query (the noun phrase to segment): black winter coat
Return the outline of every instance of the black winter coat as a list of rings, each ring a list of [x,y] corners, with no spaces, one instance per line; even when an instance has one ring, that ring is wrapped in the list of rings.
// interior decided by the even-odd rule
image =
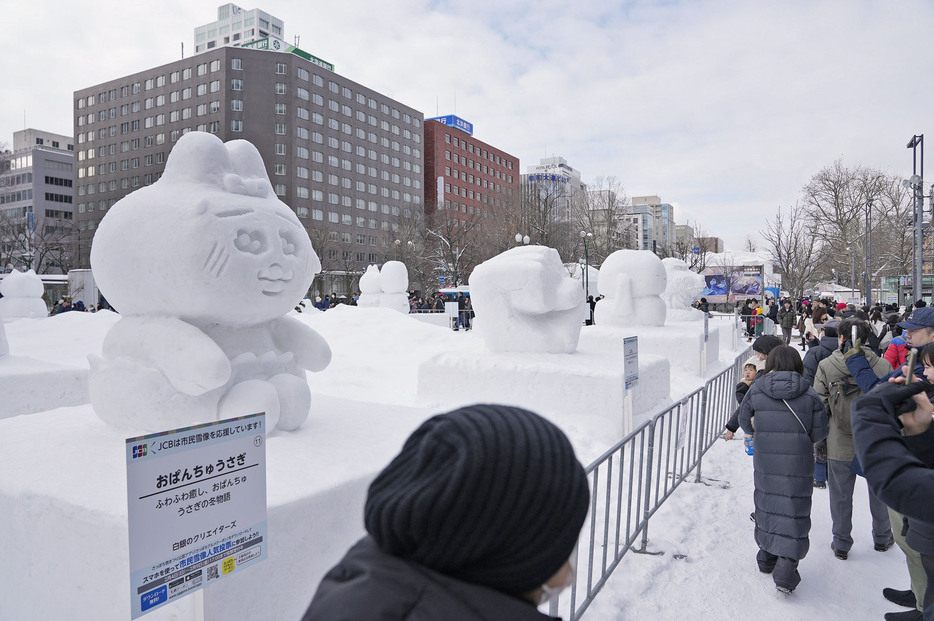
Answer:
[[[819,344],[808,351],[803,359],[804,369],[803,377],[809,384],[813,386],[817,369],[820,362],[831,355],[838,347],[838,338],[825,336],[820,339]]]
[[[909,528],[906,540],[911,548],[925,555],[934,555],[934,503],[930,502],[934,494],[934,425],[924,433],[913,436],[902,436],[895,414],[888,411],[875,390],[853,403],[852,424],[857,456],[870,488],[886,505],[903,514],[908,520]]]
[[[740,407],[739,423],[747,433],[754,432],[754,461],[756,540],[760,548],[774,555],[799,560],[805,557],[809,547],[810,517],[814,470],[813,444],[825,438],[829,431],[827,415],[820,398],[800,374],[792,371],[774,371],[756,380],[750,388]],[[791,406],[798,418],[787,407],[783,399]]]
[[[538,612],[532,603],[483,586],[459,581],[419,565],[388,554],[380,549],[369,535],[353,546],[339,563],[326,574],[304,616],[303,621],[431,621],[443,619],[447,621],[543,621],[553,618]]]

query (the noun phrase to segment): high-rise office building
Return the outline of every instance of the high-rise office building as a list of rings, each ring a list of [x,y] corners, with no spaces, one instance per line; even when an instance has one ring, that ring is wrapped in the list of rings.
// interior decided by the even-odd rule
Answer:
[[[641,213],[647,216],[643,224],[642,249],[655,252],[663,248],[669,248],[675,244],[675,232],[674,209],[672,205],[661,201],[659,196],[644,196],[632,197],[632,212]]]
[[[473,125],[453,115],[425,120],[425,215],[430,217],[434,212],[443,211],[460,220],[467,220],[474,216],[485,218],[493,217],[507,203],[515,204],[519,197],[519,160],[506,152],[478,139],[473,136]]]
[[[271,36],[281,40],[284,34],[284,25],[283,21],[258,9],[245,10],[235,4],[229,3],[218,7],[217,12],[218,19],[214,22],[197,27],[194,32],[195,54],[212,49],[229,45],[238,46],[265,39]]]
[[[89,241],[108,207],[131,191],[159,180],[171,148],[180,136],[190,131],[208,131],[225,141],[244,138],[254,144],[262,156],[276,194],[295,211],[308,230],[322,261],[325,288],[331,288],[327,278],[354,276],[382,257],[382,248],[396,218],[423,208],[423,115],[416,110],[327,69],[332,65],[290,46],[289,51],[223,46],[174,62],[78,90],[74,94],[76,150],[76,217],[86,264]],[[346,280],[333,286],[347,293],[353,285]]]
[[[73,170],[74,148],[72,137],[34,129],[25,129],[14,133],[12,151],[0,152],[0,268],[7,270],[16,267],[34,267],[38,273],[63,273],[74,266],[77,238],[73,216],[74,206]]]
[[[558,222],[572,221],[573,197],[577,192],[587,192],[587,186],[582,181],[580,172],[569,165],[564,157],[541,158],[539,165],[528,165],[526,174],[521,175],[521,185],[525,207],[541,213],[547,212],[551,220]]]

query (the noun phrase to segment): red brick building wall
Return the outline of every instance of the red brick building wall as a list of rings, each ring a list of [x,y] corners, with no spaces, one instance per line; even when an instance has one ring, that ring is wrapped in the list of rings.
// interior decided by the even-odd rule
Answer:
[[[465,220],[479,213],[483,217],[488,217],[504,201],[510,201],[516,206],[520,198],[520,175],[518,158],[477,139],[464,131],[433,120],[425,120],[424,125],[424,161],[425,165],[424,204],[426,217],[430,218],[438,210],[438,177],[443,177],[443,208],[450,216]]]

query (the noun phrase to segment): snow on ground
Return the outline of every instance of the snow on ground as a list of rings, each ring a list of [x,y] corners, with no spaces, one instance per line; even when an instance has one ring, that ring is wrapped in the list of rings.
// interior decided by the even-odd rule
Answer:
[[[753,524],[748,517],[753,508],[753,481],[752,458],[745,454],[741,440],[718,441],[703,459],[703,478],[709,485],[694,483],[694,476],[680,486],[649,523],[649,551],[664,551],[662,556],[628,553],[583,618],[589,621],[607,621],[623,619],[652,619],[657,620],[754,618],[758,621],[881,619],[883,613],[903,610],[882,598],[882,587],[908,588],[909,581],[903,553],[895,546],[883,554],[873,549],[866,483],[858,478],[854,498],[853,546],[847,561],[838,561],[830,550],[831,526],[827,490],[814,490],[809,555],[798,564],[803,581],[791,595],[778,594],[771,577],[756,570]]]
[[[752,459],[744,453],[741,440],[718,441],[703,459],[703,475],[708,485],[694,483],[692,474],[649,522],[649,550],[665,552],[659,556],[628,553],[583,618],[592,621],[631,619],[677,620],[686,617],[707,620],[752,616],[761,621],[811,619],[826,621],[881,618],[884,612],[899,610],[881,597],[882,587],[908,588],[908,577],[903,556],[896,546],[884,554],[873,551],[865,482],[859,479],[856,488],[853,535],[856,542],[847,561],[835,560],[830,549],[830,517],[826,490],[815,490],[810,554],[799,564],[803,582],[789,597],[777,593],[770,577],[757,572],[750,514],[753,502]],[[331,366],[321,374],[309,374],[314,404],[326,406],[338,397],[377,405],[375,416],[393,416],[397,405],[411,405],[416,391],[413,368],[437,353],[456,350],[478,351],[479,341],[473,334],[438,328],[386,310],[340,307],[323,313],[311,311],[296,316],[322,334],[335,352]],[[5,324],[12,354],[87,368],[87,353],[98,353],[103,336],[119,316],[107,313],[72,313],[46,319],[22,319]],[[415,409],[399,415],[402,428],[382,453],[397,451],[400,439],[431,413]],[[675,399],[692,384],[695,390],[701,383],[701,378],[679,376],[671,393]],[[311,460],[295,470],[315,470],[321,479],[339,478],[339,463],[330,470],[315,467]],[[619,438],[577,438],[579,444],[610,446]],[[339,435],[338,421],[316,423],[314,411],[309,423]],[[724,330],[720,361],[733,360]],[[286,433],[276,440],[284,445],[299,441]],[[379,442],[382,435],[374,425],[372,442]],[[335,436],[336,449],[343,450],[343,441]]]

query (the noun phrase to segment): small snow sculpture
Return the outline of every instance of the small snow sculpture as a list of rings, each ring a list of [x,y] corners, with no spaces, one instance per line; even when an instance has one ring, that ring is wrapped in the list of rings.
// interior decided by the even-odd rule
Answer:
[[[632,326],[636,325],[655,326],[663,326],[666,318],[666,306],[661,296],[666,288],[667,278],[665,268],[660,258],[650,251],[632,250],[619,250],[612,253],[601,265],[599,291],[605,297],[597,303],[595,310],[595,324],[602,326]]]
[[[383,266],[380,272],[380,284],[381,288],[380,307],[389,308],[405,314],[410,313],[407,290],[409,284],[407,267],[401,262],[397,261],[387,261]]]
[[[371,264],[367,268],[359,281],[359,287],[360,295],[357,302],[358,307],[378,307],[380,303],[381,286],[380,285],[380,273],[377,265]]]
[[[49,313],[46,304],[42,298],[44,287],[40,277],[31,269],[24,273],[14,270],[0,282],[0,292],[3,296],[0,300],[0,319],[9,320],[20,318],[34,318],[47,317]]]
[[[698,320],[703,319],[703,314],[691,306],[693,301],[705,287],[705,280],[703,276],[690,270],[686,262],[678,258],[670,257],[662,260],[667,276],[667,285],[662,297],[667,307],[667,319],[679,321]]]
[[[408,272],[404,264],[398,261],[386,261],[381,270],[375,265],[370,265],[360,279],[359,285],[360,293],[357,305],[363,307],[379,307],[390,308],[399,312],[408,314],[410,310],[406,290],[408,286]]]
[[[513,248],[478,265],[469,277],[470,295],[476,315],[475,329],[489,350],[495,352],[524,352],[569,353],[576,351],[584,314],[584,294],[579,284],[570,277],[555,249],[542,246],[525,246]]]
[[[321,265],[308,236],[295,214],[274,195],[258,150],[242,139],[225,143],[209,133],[192,131],[177,141],[159,181],[118,201],[103,219],[92,242],[91,263],[99,287],[122,317],[105,336],[101,359],[91,355],[90,390],[93,409],[104,422],[149,432],[258,412],[266,412],[268,429],[296,429],[308,418],[311,397],[304,370],[322,371],[330,362],[330,350],[323,338],[298,320],[284,316],[303,298]]]

